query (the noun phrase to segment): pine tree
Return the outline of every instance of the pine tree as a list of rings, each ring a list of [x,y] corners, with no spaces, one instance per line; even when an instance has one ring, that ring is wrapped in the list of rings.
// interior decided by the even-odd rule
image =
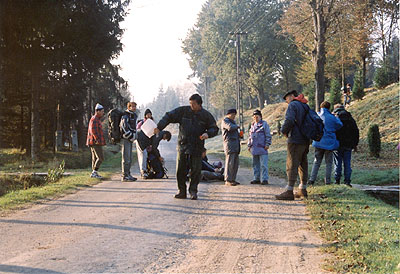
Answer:
[[[330,102],[332,107],[336,104],[340,104],[341,102],[340,82],[335,78],[331,80],[330,87],[330,91],[329,102]]]
[[[353,95],[354,99],[362,99],[364,96],[365,95],[364,90],[364,86],[363,82],[362,73],[361,71],[357,71],[355,75],[353,90]]]
[[[379,128],[377,124],[372,124],[374,125],[371,125],[368,131],[368,140],[370,155],[375,157],[378,158],[381,150],[381,144]]]

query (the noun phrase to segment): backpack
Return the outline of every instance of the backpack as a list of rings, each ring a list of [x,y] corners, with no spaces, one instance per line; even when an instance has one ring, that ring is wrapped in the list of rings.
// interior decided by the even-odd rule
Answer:
[[[112,144],[116,144],[120,142],[121,138],[120,124],[121,118],[124,113],[125,112],[123,112],[116,108],[112,109],[108,112],[108,132],[109,140]]]
[[[165,177],[168,178],[167,171],[167,170],[163,165],[159,159],[152,153],[149,153],[148,156],[147,163],[148,179],[160,179]]]
[[[345,112],[340,114],[339,115],[339,119],[342,121],[343,125],[336,133],[337,138],[340,142],[340,146],[343,147],[353,148],[357,146],[359,141],[359,130],[355,120],[354,119],[349,112]]]
[[[324,126],[323,121],[315,111],[313,110],[307,105],[307,109],[302,123],[299,127],[300,127],[300,132],[306,137],[315,141],[319,141],[322,139],[324,131]]]

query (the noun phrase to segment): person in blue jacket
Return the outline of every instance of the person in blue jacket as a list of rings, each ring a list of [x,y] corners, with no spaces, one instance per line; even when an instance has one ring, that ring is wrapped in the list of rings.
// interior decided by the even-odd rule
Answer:
[[[271,138],[270,128],[267,122],[262,119],[262,115],[260,110],[255,110],[253,113],[253,117],[254,121],[249,132],[248,149],[253,156],[253,165],[254,179],[249,183],[254,184],[258,184],[267,185],[269,177],[268,170],[268,150],[271,143],[272,136]]]
[[[331,178],[333,159],[333,150],[336,150],[339,146],[339,141],[337,140],[335,132],[340,129],[343,125],[339,118],[335,117],[329,110],[331,106],[330,102],[325,101],[320,104],[321,111],[318,114],[323,121],[324,125],[324,133],[322,139],[319,141],[313,141],[312,146],[315,147],[315,151],[314,160],[313,164],[310,178],[308,184],[312,186],[315,182],[317,177],[318,171],[322,162],[323,157],[325,157],[326,168],[325,175],[325,184],[331,184]]]

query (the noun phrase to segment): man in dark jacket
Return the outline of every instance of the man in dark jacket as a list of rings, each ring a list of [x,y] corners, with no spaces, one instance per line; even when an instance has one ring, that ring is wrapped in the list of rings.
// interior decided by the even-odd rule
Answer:
[[[308,166],[307,155],[309,151],[310,140],[300,132],[300,128],[306,114],[306,112],[309,107],[306,103],[308,102],[301,93],[298,97],[296,90],[292,90],[284,95],[283,99],[289,104],[286,112],[284,124],[282,126],[282,134],[288,138],[287,143],[287,154],[286,169],[288,180],[288,184],[285,191],[279,195],[274,196],[279,200],[294,200],[294,197],[307,197],[307,189],[306,191],[308,176]],[[294,195],[293,190],[294,190],[294,186],[297,180],[297,173],[300,178],[300,183],[298,192]]]
[[[346,111],[343,105],[338,104],[334,106],[333,113],[340,119],[344,126],[336,132],[336,136],[339,142],[339,148],[333,152],[334,156],[334,161],[335,171],[334,173],[336,184],[340,184],[340,182],[342,171],[342,162],[344,167],[344,182],[346,185],[351,187],[351,175],[352,171],[351,166],[351,158],[352,148],[356,151],[359,140],[359,130],[355,121],[350,113]]]
[[[229,109],[225,117],[221,122],[221,126],[223,141],[225,156],[225,185],[231,186],[235,186],[239,184],[236,180],[239,164],[240,142],[239,131],[239,127],[234,120],[237,113],[236,109]]]
[[[194,94],[189,98],[190,106],[183,106],[166,113],[162,119],[161,119],[153,133],[157,134],[166,127],[169,123],[179,123],[178,147],[177,164],[177,180],[179,192],[174,197],[180,199],[185,199],[187,195],[186,179],[189,165],[190,173],[190,181],[189,192],[192,200],[197,200],[197,188],[200,180],[201,170],[201,156],[204,146],[204,140],[216,136],[218,131],[214,117],[206,110],[202,106],[202,100],[201,96],[197,94]]]
[[[131,175],[130,170],[132,162],[132,146],[133,142],[136,138],[136,128],[137,114],[135,113],[136,109],[136,102],[127,102],[127,109],[124,113],[121,118],[120,127],[122,138],[121,137],[122,155],[122,176],[121,180],[124,182],[135,181],[138,179],[132,176]]]

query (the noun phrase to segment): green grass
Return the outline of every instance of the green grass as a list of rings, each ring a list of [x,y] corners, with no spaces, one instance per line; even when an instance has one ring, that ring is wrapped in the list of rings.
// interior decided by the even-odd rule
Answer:
[[[88,155],[86,151],[82,151],[80,155],[72,153],[65,158],[73,161],[72,166],[80,166],[80,169],[66,169],[65,172],[72,172],[74,175],[63,177],[55,183],[45,184],[42,182],[35,184],[30,175],[24,175],[13,177],[0,172],[0,178],[1,186],[8,186],[7,190],[2,189],[3,193],[8,192],[0,198],[0,212],[16,209],[27,206],[29,204],[42,199],[58,197],[73,192],[82,187],[89,187],[102,181],[88,177],[91,171],[90,164],[90,152]],[[105,180],[110,179],[112,174],[121,169],[121,154],[119,146],[108,146],[104,148],[105,156],[105,160],[101,166],[99,173],[103,176]],[[25,169],[24,172],[37,172],[43,169],[47,171],[49,164],[45,167],[45,162],[41,162],[40,166],[33,166],[30,170]],[[89,164],[87,168],[85,163],[80,162],[82,155],[89,157]],[[11,159],[16,159],[20,158],[11,152],[7,157],[2,154],[3,158],[8,157]],[[136,159],[135,154],[132,156]]]
[[[309,188],[309,199],[306,200],[307,208],[312,217],[312,224],[315,229],[320,232],[322,237],[326,240],[327,244],[322,250],[333,255],[327,262],[325,266],[327,270],[339,273],[351,272],[358,273],[392,273],[400,271],[399,232],[399,210],[356,189],[349,188],[344,186],[320,186],[318,187]]]

